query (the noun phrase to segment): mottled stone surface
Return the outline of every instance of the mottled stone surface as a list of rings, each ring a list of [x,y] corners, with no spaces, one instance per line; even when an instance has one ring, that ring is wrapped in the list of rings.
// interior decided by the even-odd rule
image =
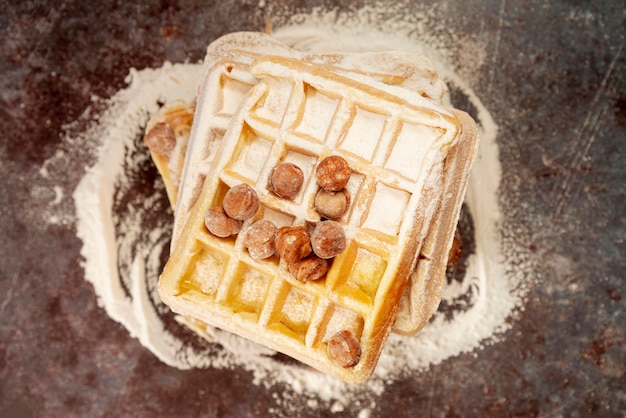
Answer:
[[[458,356],[413,377],[391,384],[376,401],[371,416],[624,416],[626,412],[626,314],[625,310],[626,244],[626,55],[624,50],[626,9],[620,1],[444,1],[436,11],[463,43],[484,45],[484,57],[473,57],[460,48],[455,57],[465,64],[463,77],[472,78],[474,90],[494,116],[499,128],[498,142],[503,169],[501,200],[505,215],[506,245],[523,250],[525,265],[532,265],[532,286],[525,307],[501,341],[471,354]],[[272,409],[288,414],[262,386],[252,384],[250,374],[241,370],[178,370],[161,363],[98,307],[92,286],[84,278],[79,251],[81,246],[73,224],[41,225],[32,187],[42,164],[62,145],[62,126],[73,121],[89,106],[91,96],[109,97],[122,87],[129,68],[159,67],[164,61],[198,61],[209,41],[232,30],[264,30],[264,12],[255,1],[214,2],[208,6],[194,0],[101,1],[37,0],[0,3],[0,167],[4,175],[0,184],[0,374],[0,416],[267,416]],[[278,21],[289,10],[307,10],[326,1],[291,1],[264,5],[275,8]],[[350,404],[343,412],[299,409],[300,416],[352,416],[362,408]],[[67,184],[78,184],[88,161],[67,161]],[[420,5],[407,6],[406,14],[420,11]],[[472,66],[472,58],[482,58],[483,65]]]

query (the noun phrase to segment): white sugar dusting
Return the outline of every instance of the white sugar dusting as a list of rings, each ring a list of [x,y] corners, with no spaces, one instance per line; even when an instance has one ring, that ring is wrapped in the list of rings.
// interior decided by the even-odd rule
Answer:
[[[129,87],[115,96],[99,124],[109,126],[104,132],[96,130],[98,137],[92,139],[100,144],[98,162],[90,167],[73,194],[78,219],[77,234],[83,241],[82,255],[85,259],[85,278],[92,283],[99,297],[99,302],[105,309],[110,317],[124,325],[133,337],[137,338],[167,364],[177,367],[187,368],[207,365],[208,361],[199,356],[190,363],[187,359],[194,354],[181,343],[166,333],[151,302],[148,285],[153,284],[157,277],[146,277],[147,269],[146,263],[158,264],[158,237],[164,231],[155,230],[150,234],[155,241],[141,243],[130,267],[130,296],[121,285],[122,280],[119,276],[118,257],[119,235],[126,237],[136,236],[143,226],[139,223],[131,226],[136,229],[116,231],[113,216],[113,203],[116,182],[123,176],[127,148],[133,147],[133,141],[146,122],[148,115],[157,112],[159,101],[189,100],[194,97],[195,85],[201,72],[201,65],[167,65],[157,70],[132,71],[128,77]],[[145,208],[151,208],[150,202],[146,202]]]
[[[96,120],[89,110],[81,118],[93,121],[85,132],[68,134],[60,151],[45,163],[39,174],[46,183],[59,182],[47,191],[33,188],[32,192],[50,203],[52,214],[47,218],[50,224],[76,222],[77,235],[84,242],[81,254],[84,259],[85,279],[92,283],[102,306],[110,317],[124,325],[132,335],[166,364],[179,368],[239,368],[251,371],[254,385],[262,385],[271,391],[277,384],[286,383],[293,393],[273,392],[275,404],[267,413],[278,415],[293,413],[294,403],[310,409],[324,408],[334,412],[357,408],[359,417],[369,417],[378,397],[390,382],[408,377],[461,354],[478,350],[486,344],[495,344],[508,326],[507,319],[522,302],[518,278],[508,277],[499,231],[501,216],[497,195],[501,170],[496,142],[497,127],[484,105],[448,60],[459,55],[454,49],[457,38],[445,28],[432,26],[432,9],[418,15],[404,16],[402,10],[379,9],[369,8],[339,16],[334,12],[315,11],[311,14],[294,16],[282,27],[274,29],[274,37],[299,49],[322,52],[336,51],[403,50],[423,53],[434,62],[444,80],[465,95],[476,110],[481,142],[479,154],[473,170],[466,201],[474,222],[476,249],[470,257],[465,280],[445,287],[443,298],[450,300],[471,290],[475,300],[469,309],[456,313],[451,321],[440,314],[415,337],[390,336],[372,379],[359,386],[350,385],[307,368],[274,359],[272,351],[234,335],[213,328],[201,329],[207,339],[220,344],[221,348],[207,342],[205,349],[179,339],[167,331],[161,316],[168,309],[158,301],[155,289],[161,261],[160,255],[167,246],[171,226],[166,223],[145,235],[140,235],[142,217],[152,209],[149,201],[130,218],[137,222],[117,223],[114,211],[116,188],[133,180],[128,176],[129,153],[138,152],[135,139],[141,134],[149,115],[155,113],[160,103],[178,99],[192,100],[203,69],[199,64],[167,64],[157,69],[130,72],[127,87],[106,102],[106,109]],[[92,164],[74,191],[62,188],[63,163],[73,156],[80,155],[84,164]],[[124,269],[120,269],[119,249],[130,245],[136,252]],[[70,195],[74,198],[76,217],[61,214]],[[386,17],[386,33],[377,22],[383,13]],[[93,151],[73,153],[75,147],[84,147]]]

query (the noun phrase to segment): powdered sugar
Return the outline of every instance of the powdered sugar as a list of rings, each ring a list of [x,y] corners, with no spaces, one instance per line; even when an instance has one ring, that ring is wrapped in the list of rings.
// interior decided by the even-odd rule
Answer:
[[[199,329],[211,343],[194,341],[180,337],[185,330],[172,331],[171,316],[156,295],[156,281],[166,255],[171,235],[171,218],[162,184],[158,178],[146,180],[145,172],[151,163],[140,138],[148,117],[156,111],[160,103],[177,99],[190,100],[195,96],[202,69],[200,64],[165,65],[155,70],[130,71],[127,87],[106,103],[106,109],[88,130],[68,135],[62,150],[45,164],[40,175],[52,184],[62,176],[58,170],[79,141],[89,150],[80,156],[83,164],[92,164],[73,194],[77,219],[77,234],[82,240],[86,279],[92,283],[107,314],[121,323],[163,362],[178,368],[207,367],[223,368],[238,367],[252,372],[253,383],[271,390],[279,383],[287,383],[293,393],[274,393],[276,408],[267,412],[280,415],[291,407],[290,397],[298,396],[308,408],[326,407],[338,412],[350,405],[361,410],[360,416],[367,417],[387,384],[463,353],[479,349],[484,344],[497,342],[499,334],[507,328],[506,320],[521,302],[519,277],[508,275],[499,235],[501,217],[497,199],[500,171],[496,142],[497,128],[488,111],[447,60],[457,53],[452,49],[457,37],[441,28],[433,28],[428,12],[404,18],[401,11],[385,10],[388,32],[382,32],[378,23],[383,11],[365,7],[351,16],[317,11],[312,15],[299,15],[273,33],[277,38],[301,49],[319,52],[400,49],[423,53],[433,61],[453,92],[467,99],[476,110],[481,142],[479,154],[470,181],[466,205],[473,221],[474,252],[466,260],[467,269],[462,280],[452,280],[444,290],[444,305],[451,306],[466,295],[462,308],[440,313],[421,333],[413,337],[391,335],[374,375],[368,382],[357,387],[346,384],[295,363],[278,361],[272,351],[236,336],[213,328]],[[74,222],[73,217],[62,214],[71,192],[57,183],[45,198],[57,208],[48,222]],[[129,197],[139,189],[147,194],[140,199]],[[81,118],[92,121],[92,113],[86,112]],[[31,193],[44,193],[36,188]]]
[[[155,281],[160,269],[160,256],[169,239],[169,224],[165,222],[152,229],[144,229],[143,214],[155,208],[157,194],[150,196],[138,206],[128,204],[122,217],[115,213],[116,197],[124,194],[129,185],[128,174],[134,174],[132,168],[149,161],[149,155],[144,152],[137,153],[135,140],[150,114],[156,112],[159,101],[171,101],[176,99],[191,100],[195,93],[195,85],[184,80],[198,80],[201,68],[197,65],[166,65],[161,70],[131,71],[129,78],[130,86],[113,97],[109,109],[99,123],[109,127],[102,136],[94,139],[101,144],[97,163],[88,170],[73,194],[78,218],[77,233],[84,243],[81,253],[85,259],[86,279],[93,284],[103,306],[111,317],[121,323],[136,337],[166,363],[179,367],[201,366],[203,361],[199,358],[189,362],[184,361],[190,354],[183,344],[164,331],[160,323],[156,301]],[[126,273],[127,277],[121,277],[119,272]]]

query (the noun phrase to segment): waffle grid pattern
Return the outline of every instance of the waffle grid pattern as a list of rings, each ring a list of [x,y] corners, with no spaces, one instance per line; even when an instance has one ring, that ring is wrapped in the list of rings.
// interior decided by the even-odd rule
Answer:
[[[395,311],[388,306],[398,305],[398,301],[385,300],[391,295],[399,297],[406,281],[396,277],[408,277],[411,265],[401,266],[409,238],[402,224],[428,215],[419,211],[420,192],[425,186],[424,168],[421,164],[429,153],[438,151],[447,136],[454,135],[453,125],[441,117],[433,117],[431,110],[410,105],[393,97],[381,102],[367,100],[367,94],[352,85],[339,82],[329,83],[304,64],[288,60],[285,65],[264,59],[266,65],[259,70],[269,72],[247,97],[245,117],[236,130],[232,127],[227,136],[215,181],[207,181],[194,212],[199,212],[220,204],[226,191],[237,184],[245,182],[256,188],[261,200],[261,209],[236,237],[215,238],[197,221],[190,227],[193,238],[187,258],[179,261],[186,268],[178,285],[177,297],[184,298],[208,312],[202,319],[210,323],[212,315],[222,317],[221,325],[233,321],[232,331],[242,330],[253,340],[256,333],[269,333],[278,346],[302,347],[302,352],[289,354],[304,360],[311,359],[324,363],[339,376],[347,380],[360,380],[370,375],[385,338],[370,347],[369,341],[380,333],[389,334]],[[348,245],[345,251],[334,259],[326,278],[314,282],[300,283],[288,273],[284,262],[276,257],[258,261],[249,256],[242,243],[246,227],[254,220],[269,218],[279,225],[311,225],[321,220],[311,205],[318,188],[313,171],[319,161],[331,153],[343,156],[354,170],[349,187],[353,198],[350,210],[340,221],[346,229]],[[333,366],[326,357],[325,343],[335,331],[349,329],[362,343],[362,360],[352,371]],[[305,185],[293,201],[279,198],[267,189],[267,176],[272,167],[283,161],[297,162],[305,173]],[[341,99],[334,91],[338,88],[354,93],[354,97]],[[382,210],[387,211],[383,221],[375,215]],[[320,125],[309,119],[310,115],[324,122]],[[415,141],[416,132],[423,135],[424,141]],[[361,370],[363,364],[370,364],[371,370]],[[422,218],[424,231],[430,221]]]

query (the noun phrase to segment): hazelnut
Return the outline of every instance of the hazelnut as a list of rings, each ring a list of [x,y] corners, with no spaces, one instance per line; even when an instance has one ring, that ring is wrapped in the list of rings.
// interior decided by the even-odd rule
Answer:
[[[248,184],[242,183],[228,190],[224,197],[223,206],[227,215],[234,219],[243,221],[252,217],[257,211],[260,205],[260,200],[255,190],[250,186]]]
[[[344,215],[348,210],[350,202],[350,194],[345,188],[339,191],[328,191],[324,189],[320,189],[316,195],[314,203],[315,208],[320,215],[326,218],[333,219],[337,219]]]
[[[459,263],[463,254],[463,243],[458,229],[456,229],[452,244],[448,256],[447,267],[453,267]]]
[[[290,273],[298,280],[302,282],[313,281],[318,280],[325,276],[328,270],[328,261],[315,256],[310,256],[301,260],[290,263],[288,266]]]
[[[317,224],[311,236],[311,245],[314,253],[319,257],[325,259],[332,258],[338,255],[346,249],[346,237],[342,226],[338,222],[332,221],[324,221]]]
[[[144,137],[144,142],[152,153],[153,152],[159,155],[168,156],[172,152],[176,145],[176,139],[174,131],[170,125],[166,123],[157,123]]]
[[[293,199],[298,193],[302,186],[304,178],[302,170],[297,165],[290,163],[282,163],[272,168],[272,169],[269,175],[269,184],[272,191],[279,197]]]
[[[353,367],[358,364],[361,354],[361,349],[358,339],[348,330],[341,330],[333,335],[328,342],[327,347],[327,354],[336,363],[345,368]]]
[[[222,207],[215,207],[208,210],[205,216],[205,225],[209,231],[209,232],[218,237],[224,238],[236,234],[241,230],[242,222],[231,218],[227,216]]]
[[[340,156],[330,156],[327,157],[319,163],[316,169],[316,175],[318,183],[323,189],[330,191],[339,191],[345,188],[350,178],[351,170],[346,160]]]
[[[281,227],[278,231],[275,241],[275,246],[277,254],[288,263],[292,263],[300,260],[308,256],[311,252],[311,237],[306,227]]]
[[[274,243],[278,230],[278,229],[270,220],[261,220],[254,223],[248,230],[244,239],[244,245],[248,250],[252,258],[259,260],[271,257],[275,251],[275,247]]]

